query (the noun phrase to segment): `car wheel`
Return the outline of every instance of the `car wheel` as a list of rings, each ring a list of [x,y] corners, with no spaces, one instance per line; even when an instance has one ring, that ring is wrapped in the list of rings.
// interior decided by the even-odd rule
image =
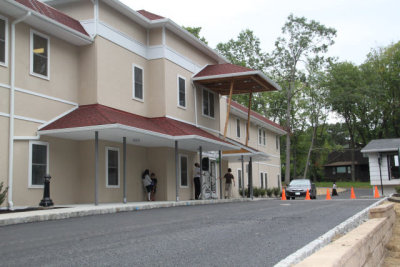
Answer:
[[[295,200],[295,197],[292,197],[293,200]]]

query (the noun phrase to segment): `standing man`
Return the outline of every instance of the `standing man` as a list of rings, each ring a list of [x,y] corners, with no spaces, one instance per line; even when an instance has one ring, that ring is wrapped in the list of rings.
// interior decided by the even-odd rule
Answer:
[[[228,168],[228,172],[224,175],[225,180],[226,178],[225,187],[225,197],[226,199],[230,199],[231,197],[231,190],[232,181],[235,186],[235,184],[234,177],[231,172],[232,172],[231,168]]]
[[[200,191],[200,180],[201,172],[199,163],[195,163],[194,166],[195,166],[194,173],[194,177],[195,195],[195,199],[197,200],[199,199]]]

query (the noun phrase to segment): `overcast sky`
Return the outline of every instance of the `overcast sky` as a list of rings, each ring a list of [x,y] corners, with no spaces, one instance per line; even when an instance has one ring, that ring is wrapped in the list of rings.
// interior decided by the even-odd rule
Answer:
[[[215,48],[218,42],[226,42],[232,38],[236,38],[241,31],[247,28],[253,31],[261,41],[261,46],[264,52],[271,52],[274,48],[274,43],[277,37],[281,35],[281,29],[290,13],[318,21],[326,26],[335,28],[337,32],[335,43],[329,50],[329,55],[338,57],[342,61],[346,60],[358,64],[363,62],[371,48],[381,47],[400,40],[400,0],[282,0],[278,1],[264,0],[203,0],[199,1],[169,0],[123,0],[121,1],[135,10],[143,9],[168,18],[180,25],[196,27],[202,27],[201,35],[207,39],[210,47]]]

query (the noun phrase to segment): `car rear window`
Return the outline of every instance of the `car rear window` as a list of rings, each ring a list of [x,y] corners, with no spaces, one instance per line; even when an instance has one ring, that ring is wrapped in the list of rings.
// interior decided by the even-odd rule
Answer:
[[[308,180],[292,180],[290,183],[291,186],[306,186],[310,185],[310,181]]]

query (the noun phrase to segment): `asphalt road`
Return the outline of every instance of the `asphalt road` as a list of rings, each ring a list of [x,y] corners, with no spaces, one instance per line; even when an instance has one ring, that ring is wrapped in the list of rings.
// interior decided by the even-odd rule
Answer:
[[[339,199],[328,201],[320,199],[310,201],[300,200],[289,201],[271,200],[252,202],[191,206],[159,209],[84,217],[57,221],[51,221],[0,227],[0,266],[102,266],[106,265],[125,266],[272,266],[281,260],[374,202],[356,191],[357,200]],[[341,197],[346,198],[344,192]]]

